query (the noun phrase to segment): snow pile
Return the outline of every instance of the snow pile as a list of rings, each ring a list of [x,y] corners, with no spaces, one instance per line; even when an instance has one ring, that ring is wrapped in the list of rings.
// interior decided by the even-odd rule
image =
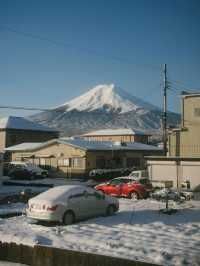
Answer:
[[[120,199],[120,211],[116,215],[109,217],[100,217],[69,226],[53,226],[49,227],[31,222],[26,216],[17,217],[0,220],[0,239],[5,242],[13,242],[31,245],[39,244],[69,249],[127,258],[134,260],[138,260],[150,262],[162,265],[199,265],[200,259],[200,202],[191,201],[179,206],[179,211],[172,216],[159,213],[159,210],[164,207],[164,203],[148,200],[143,200],[136,202],[125,199]]]
[[[118,87],[113,84],[107,85],[109,84],[102,84],[104,85],[99,85],[90,90],[84,94],[71,100],[71,101],[67,102],[59,107],[66,107],[66,111],[70,111],[75,109],[79,111],[93,111],[99,109],[103,109],[104,111],[108,111],[112,110],[116,111],[120,113],[125,113],[130,111],[143,109],[154,110],[158,108],[150,104],[145,102],[142,100],[131,95],[125,91]]]

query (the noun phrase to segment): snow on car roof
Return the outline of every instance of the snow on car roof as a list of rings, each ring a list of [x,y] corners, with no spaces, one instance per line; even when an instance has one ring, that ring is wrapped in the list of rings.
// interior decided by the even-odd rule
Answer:
[[[31,201],[38,200],[42,200],[51,201],[55,200],[62,199],[63,196],[69,196],[73,194],[74,193],[80,193],[84,191],[84,189],[88,189],[84,186],[78,185],[65,185],[63,186],[58,186],[50,189],[46,191],[31,199]]]

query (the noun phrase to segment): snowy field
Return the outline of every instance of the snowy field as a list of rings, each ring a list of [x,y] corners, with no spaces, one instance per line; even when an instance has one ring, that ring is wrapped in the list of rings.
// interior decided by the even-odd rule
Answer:
[[[13,242],[26,244],[31,246],[38,244],[52,246],[74,250],[78,250],[126,258],[135,260],[139,260],[156,263],[162,265],[200,265],[200,201],[190,201],[178,206],[179,210],[176,214],[168,215],[159,213],[159,209],[163,208],[163,203],[150,200],[141,200],[136,202],[126,199],[120,199],[120,210],[116,215],[109,217],[101,217],[92,219],[69,226],[38,224],[30,220],[25,216],[20,216],[7,219],[0,219],[0,239],[4,242]]]

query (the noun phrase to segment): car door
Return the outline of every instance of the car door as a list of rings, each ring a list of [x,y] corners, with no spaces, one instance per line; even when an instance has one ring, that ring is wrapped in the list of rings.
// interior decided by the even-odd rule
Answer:
[[[121,195],[122,183],[121,179],[114,179],[108,184],[107,193],[108,194],[114,196],[119,196]]]
[[[127,197],[129,189],[129,188],[131,181],[130,179],[124,179],[126,178],[122,179],[121,188],[120,194],[121,192],[120,196]]]
[[[95,216],[100,214],[104,214],[105,212],[106,206],[105,195],[100,193],[100,192],[94,190],[90,188],[89,187],[87,191],[88,193],[88,200],[87,205],[88,203],[88,208],[89,216]]]
[[[71,210],[75,213],[75,216],[79,219],[81,219],[85,217],[86,216],[86,212],[87,206],[84,194],[84,191],[80,191],[75,193],[74,193],[68,197],[67,204],[68,207],[67,208]]]

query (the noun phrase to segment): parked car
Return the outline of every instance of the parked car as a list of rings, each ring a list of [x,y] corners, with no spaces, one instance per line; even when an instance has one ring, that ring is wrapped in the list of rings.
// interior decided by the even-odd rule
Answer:
[[[26,179],[43,178],[48,177],[48,171],[43,169],[38,166],[28,162],[10,162],[10,169],[8,172],[8,176],[12,177],[16,179]]]
[[[152,189],[152,186],[148,178],[142,178],[136,179],[131,176],[126,176],[128,177],[121,177],[115,178],[110,181],[106,183],[100,184],[95,187],[96,190],[101,191],[106,194],[113,196],[122,197],[127,197],[133,199],[137,199],[144,198],[148,196]]]
[[[153,193],[152,194],[152,198],[158,200],[162,201],[171,200],[176,201],[187,200],[191,200],[193,197],[193,193],[188,191],[177,191],[170,189],[163,188],[163,189],[158,190]]]
[[[75,222],[75,221],[85,219],[91,217],[103,215],[113,215],[119,208],[119,203],[117,199],[107,196],[102,193],[95,190],[95,189],[84,186],[76,185],[67,185],[55,187],[33,198],[28,201],[28,207],[26,211],[28,217],[38,220],[50,221],[63,222],[66,226]]]

